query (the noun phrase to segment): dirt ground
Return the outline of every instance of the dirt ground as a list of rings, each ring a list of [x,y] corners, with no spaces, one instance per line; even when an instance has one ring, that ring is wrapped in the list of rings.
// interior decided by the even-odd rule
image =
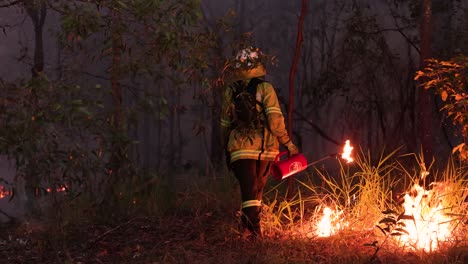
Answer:
[[[374,240],[371,233],[352,233],[324,239],[298,239],[282,237],[267,238],[253,242],[240,237],[235,219],[228,215],[219,215],[209,212],[199,213],[188,215],[177,215],[154,218],[136,218],[122,221],[117,224],[97,224],[89,223],[65,227],[55,226],[50,223],[26,223],[2,227],[0,239],[0,263],[203,263],[266,263],[270,264],[281,263],[468,263],[468,248],[461,246],[449,253],[439,254],[404,253],[383,246],[376,255],[374,246],[363,246]]]

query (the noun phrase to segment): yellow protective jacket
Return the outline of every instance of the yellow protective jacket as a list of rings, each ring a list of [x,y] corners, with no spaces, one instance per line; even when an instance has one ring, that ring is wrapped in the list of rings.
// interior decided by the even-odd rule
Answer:
[[[232,95],[232,89],[228,86],[225,90],[223,97],[221,117],[222,143],[230,154],[230,163],[240,159],[251,159],[268,160],[273,161],[279,152],[279,144],[287,145],[291,141],[286,130],[283,116],[277,96],[273,86],[269,83],[265,81],[257,86],[256,95],[256,99],[261,105],[257,104],[257,111],[264,112],[261,116],[264,128],[252,129],[247,133],[239,131],[232,127],[233,121],[233,109],[234,105]],[[251,79],[244,80],[246,86]]]

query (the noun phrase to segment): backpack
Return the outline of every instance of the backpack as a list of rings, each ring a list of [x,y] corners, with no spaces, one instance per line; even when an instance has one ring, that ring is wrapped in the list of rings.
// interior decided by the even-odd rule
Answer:
[[[263,123],[261,119],[261,116],[263,112],[259,112],[256,107],[257,104],[261,105],[261,103],[256,100],[256,89],[258,85],[264,82],[264,80],[257,78],[252,78],[249,82],[247,86],[243,85],[242,81],[237,81],[231,86],[232,90],[232,94],[234,106],[233,112],[234,128],[242,130],[250,130],[263,127]]]

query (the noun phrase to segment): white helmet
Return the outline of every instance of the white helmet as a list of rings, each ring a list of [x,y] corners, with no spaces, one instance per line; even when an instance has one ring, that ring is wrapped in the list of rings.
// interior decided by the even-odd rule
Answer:
[[[258,48],[250,46],[249,47],[239,50],[231,62],[231,66],[234,72],[234,79],[247,79],[255,77],[258,77],[266,75],[266,70],[264,64],[267,56]]]

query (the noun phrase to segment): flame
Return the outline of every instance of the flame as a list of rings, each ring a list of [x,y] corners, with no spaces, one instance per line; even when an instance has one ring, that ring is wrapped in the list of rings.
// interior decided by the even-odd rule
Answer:
[[[343,211],[336,211],[326,206],[323,210],[323,214],[321,218],[317,224],[315,234],[319,237],[328,237],[338,232],[345,224],[343,224],[342,215]]]
[[[353,158],[351,157],[351,153],[353,149],[353,148],[350,144],[350,140],[346,140],[345,145],[343,149],[343,153],[342,153],[341,157],[347,161],[347,163],[353,162]]]
[[[400,236],[400,242],[409,244],[419,249],[429,251],[439,248],[439,242],[448,240],[451,236],[451,224],[454,220],[443,214],[444,208],[443,209],[442,199],[448,191],[448,188],[442,184],[432,183],[436,187],[431,190],[426,190],[417,184],[415,184],[409,193],[405,194],[403,206],[405,210],[405,215],[414,217],[414,221],[409,219],[405,219],[405,225],[404,229],[409,233]]]

